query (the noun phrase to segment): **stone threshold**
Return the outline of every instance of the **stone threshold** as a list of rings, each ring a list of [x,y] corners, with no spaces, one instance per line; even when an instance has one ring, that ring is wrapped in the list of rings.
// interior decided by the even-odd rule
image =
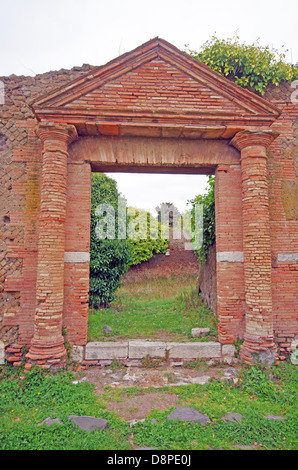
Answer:
[[[72,355],[73,359],[85,364],[95,365],[101,363],[101,361],[107,361],[118,360],[127,362],[132,361],[141,360],[149,357],[153,359],[162,359],[174,361],[180,360],[210,359],[231,362],[235,356],[236,350],[234,345],[230,344],[222,344],[218,342],[166,342],[136,339],[136,340],[101,342],[89,342],[85,347],[79,346],[73,346],[72,351]]]

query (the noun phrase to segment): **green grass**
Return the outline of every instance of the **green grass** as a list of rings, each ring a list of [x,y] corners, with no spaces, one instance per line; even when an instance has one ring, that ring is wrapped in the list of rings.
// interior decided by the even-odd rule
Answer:
[[[213,380],[203,386],[197,385],[188,385],[163,389],[179,396],[179,405],[195,407],[201,413],[208,415],[211,421],[205,426],[198,423],[191,423],[167,421],[167,417],[172,408],[164,411],[154,410],[150,413],[145,422],[139,422],[133,427],[134,437],[134,443],[142,447],[152,447],[162,450],[204,450],[213,449],[234,450],[239,446],[253,446],[261,450],[298,450],[298,411],[297,407],[298,389],[298,377],[297,368],[288,363],[283,363],[269,370],[256,367],[242,367],[238,383],[229,384],[221,380]],[[124,390],[107,390],[105,399],[113,397],[131,396],[143,393],[137,387]],[[222,417],[228,412],[236,412],[242,414],[242,422],[223,422]],[[266,418],[267,415],[282,416],[286,421],[271,421]],[[160,389],[151,388],[151,393],[160,392]],[[158,423],[151,423],[153,417]],[[273,380],[268,377],[273,375]]]
[[[131,436],[133,432],[133,442],[140,447],[151,447],[161,450],[181,450],[234,449],[238,446],[254,446],[261,450],[298,450],[298,368],[287,362],[268,368],[242,366],[237,381],[211,380],[205,385],[191,385],[175,386],[174,376],[167,372],[172,387],[144,389],[136,387],[117,389],[106,386],[99,396],[95,391],[95,386],[87,382],[72,383],[77,376],[72,370],[72,365],[68,364],[68,370],[53,372],[34,367],[27,373],[20,367],[0,366],[0,450],[132,450]],[[216,336],[216,318],[202,303],[196,293],[194,277],[176,279],[149,281],[143,284],[123,286],[118,293],[118,300],[108,309],[92,312],[90,318],[89,339],[103,339],[101,328],[107,324],[113,328],[113,336],[104,337],[112,340],[121,337],[168,337],[190,340],[190,329],[197,326],[210,326],[212,333],[207,340]],[[131,430],[128,422],[109,410],[109,403],[151,392],[163,392],[176,394],[180,405],[191,406],[208,415],[211,421],[205,426],[198,423],[173,422],[166,419],[172,408],[164,410],[153,409],[143,422],[137,423]],[[108,419],[109,425],[104,430],[91,433],[81,430],[67,419],[70,414],[92,416]],[[240,423],[226,423],[222,419],[226,412],[242,413],[243,418]],[[47,417],[60,419],[63,425],[37,426]],[[202,367],[208,376],[208,364],[189,361],[188,368]],[[278,415],[284,417],[286,421],[269,421],[265,415]],[[117,370],[121,365],[114,361],[113,369]],[[158,423],[150,422],[153,417]]]
[[[47,373],[40,369],[34,368],[27,374],[22,374],[22,369],[2,368],[3,376],[0,385],[0,450],[90,450],[115,448],[124,450],[130,448],[129,439],[129,425],[105,409],[100,400],[94,393],[93,386],[87,383],[72,384],[74,377],[71,372],[60,372],[55,374]],[[67,417],[71,414],[93,416],[108,419],[110,428],[101,432],[88,433],[71,424]],[[36,425],[48,417],[59,418],[63,425],[56,424],[49,427],[45,425],[39,427]]]
[[[297,367],[286,362],[268,369],[242,367],[238,383],[227,383],[221,380],[213,380],[205,385],[189,385],[159,389],[146,389],[146,393],[166,391],[178,395],[180,405],[192,406],[202,413],[207,414],[211,421],[205,426],[197,423],[174,422],[165,420],[172,408],[162,411],[153,409],[145,422],[138,423],[130,430],[129,423],[107,409],[109,402],[128,396],[132,397],[144,393],[143,389],[135,387],[118,390],[106,386],[101,396],[95,395],[94,386],[86,382],[73,384],[74,375],[71,371],[51,372],[33,368],[25,375],[22,368],[7,366],[0,367],[0,450],[132,450],[130,439],[132,431],[134,444],[143,447],[154,447],[160,450],[179,450],[236,449],[237,445],[256,445],[261,450],[298,450],[297,408],[298,382]],[[66,419],[69,414],[88,415],[108,419],[109,425],[105,430],[91,433],[81,430]],[[225,423],[221,418],[227,411],[234,411],[242,414],[243,418],[240,423]],[[59,418],[63,425],[36,426],[47,417]],[[269,414],[283,416],[287,421],[270,421],[264,417]],[[158,423],[150,422],[153,417]]]
[[[201,301],[197,293],[195,276],[190,275],[176,278],[151,280],[141,283],[124,285],[117,291],[117,299],[110,307],[97,310],[90,310],[89,318],[88,341],[115,340],[125,338],[143,338],[166,339],[174,341],[195,340],[207,341],[216,340],[217,336],[217,320],[215,316]],[[191,338],[191,329],[196,327],[210,327],[210,335],[198,339]],[[101,329],[107,325],[113,329],[111,334],[105,335]]]

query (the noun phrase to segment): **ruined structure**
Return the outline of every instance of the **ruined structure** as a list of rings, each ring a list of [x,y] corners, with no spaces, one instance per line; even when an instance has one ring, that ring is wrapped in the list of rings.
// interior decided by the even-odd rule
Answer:
[[[0,272],[1,292],[0,339],[5,343],[6,357],[10,362],[18,363],[25,350],[27,364],[37,363],[47,367],[62,362],[66,354],[62,329],[66,327],[68,339],[72,345],[85,346],[87,341],[88,313],[90,202],[90,171],[117,171],[216,174],[216,273],[217,313],[219,321],[219,342],[229,345],[238,338],[244,339],[240,354],[245,362],[251,363],[261,355],[276,359],[279,347],[287,347],[298,332],[297,313],[298,257],[297,186],[298,159],[297,155],[298,105],[291,102],[291,84],[268,88],[265,99],[234,84],[163,40],[156,38],[103,66],[95,67],[87,66],[29,77],[2,77],[6,99],[0,107],[1,211],[1,253]]]

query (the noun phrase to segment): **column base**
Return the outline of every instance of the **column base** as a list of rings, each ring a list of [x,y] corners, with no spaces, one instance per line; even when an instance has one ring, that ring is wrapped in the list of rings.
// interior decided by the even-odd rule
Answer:
[[[243,360],[247,364],[251,365],[259,363],[266,365],[270,367],[278,360],[277,348],[273,336],[266,336],[266,337],[248,334],[246,333],[244,336],[244,341],[240,348],[240,356]]]
[[[32,364],[35,363],[39,365],[43,365],[44,367],[63,366],[66,360],[66,350],[64,344],[64,340],[63,336],[53,340],[46,340],[32,339],[31,344],[29,351],[26,356],[28,363]]]

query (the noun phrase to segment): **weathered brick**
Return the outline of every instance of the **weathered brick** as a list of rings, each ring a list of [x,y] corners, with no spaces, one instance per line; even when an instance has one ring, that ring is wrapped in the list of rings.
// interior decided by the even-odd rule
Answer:
[[[90,208],[90,171],[100,171],[141,169],[181,171],[192,173],[216,173],[216,250],[219,255],[216,270],[217,309],[219,338],[221,344],[230,344],[239,337],[246,340],[241,356],[249,363],[253,353],[266,349],[273,350],[275,341],[288,345],[298,333],[297,312],[298,268],[297,181],[298,169],[297,150],[298,108],[291,100],[292,87],[284,81],[279,87],[269,86],[265,94],[266,102],[217,75],[164,41],[156,39],[102,67],[85,66],[68,71],[52,72],[34,77],[2,77],[7,95],[4,105],[0,105],[0,176],[3,190],[0,202],[0,242],[1,250],[0,269],[1,335],[11,347],[17,340],[21,345],[34,346],[30,353],[32,361],[58,361],[63,355],[62,323],[66,327],[68,338],[72,344],[84,346],[87,340],[88,318],[88,262],[78,258],[64,260],[64,252],[85,254],[89,252]],[[43,143],[34,132],[40,119],[64,126],[70,122],[75,125],[79,138],[77,143],[68,146],[54,126]],[[230,139],[247,128],[247,124],[263,131],[266,126],[280,134],[266,149],[265,139],[253,141],[246,133],[246,144],[237,150],[230,145]],[[63,84],[66,88],[51,98],[52,115],[43,116],[40,97],[51,93]],[[75,85],[68,88],[68,82],[83,77],[78,91]],[[28,101],[37,100],[38,106],[33,113]],[[12,350],[10,356],[16,360],[19,350]],[[76,115],[77,106],[81,106],[82,114]],[[49,314],[43,322],[41,312]],[[100,82],[101,74],[105,74],[105,82]],[[281,110],[280,117],[272,104]]]

